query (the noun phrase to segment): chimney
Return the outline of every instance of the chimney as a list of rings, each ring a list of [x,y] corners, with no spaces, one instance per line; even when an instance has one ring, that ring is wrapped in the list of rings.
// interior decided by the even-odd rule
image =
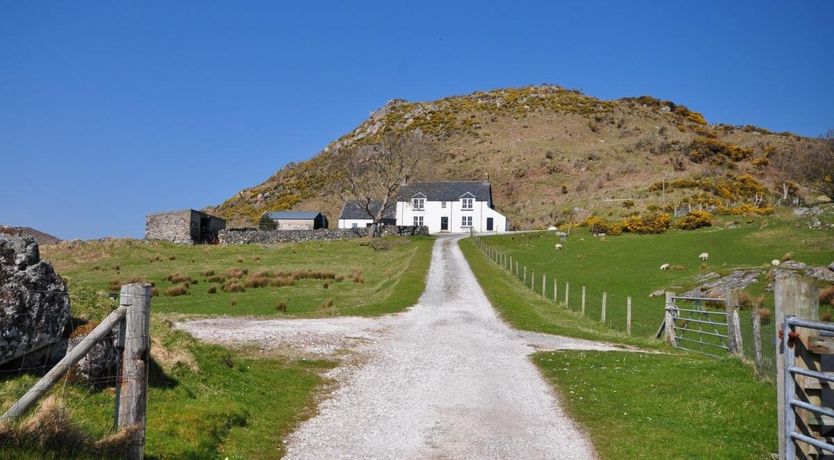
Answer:
[[[409,175],[406,175],[402,178],[401,185],[402,186],[406,185],[409,181],[410,178]]]
[[[489,172],[485,172],[485,175],[484,182],[489,183],[490,181]]]

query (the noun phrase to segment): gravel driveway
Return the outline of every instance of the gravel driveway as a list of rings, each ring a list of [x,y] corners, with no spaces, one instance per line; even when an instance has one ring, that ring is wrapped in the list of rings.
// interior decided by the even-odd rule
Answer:
[[[595,457],[591,443],[565,413],[553,392],[527,356],[537,349],[575,349],[614,350],[610,345],[576,339],[515,331],[500,319],[490,305],[458,247],[458,237],[442,237],[435,243],[426,289],[416,306],[403,313],[382,318],[339,318],[316,320],[255,320],[226,318],[197,321],[178,325],[199,338],[222,343],[257,343],[262,347],[303,346],[314,352],[326,352],[348,347],[362,357],[359,365],[343,367],[334,375],[340,386],[319,406],[318,415],[304,422],[287,440],[287,459],[410,459],[443,458],[583,459]]]

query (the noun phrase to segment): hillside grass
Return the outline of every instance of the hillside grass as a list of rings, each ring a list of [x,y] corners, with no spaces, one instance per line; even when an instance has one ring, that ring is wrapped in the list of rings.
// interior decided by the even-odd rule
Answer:
[[[414,304],[423,290],[434,240],[426,237],[401,238],[391,237],[375,240],[349,240],[261,246],[256,245],[185,246],[166,243],[128,240],[105,241],[42,247],[42,254],[69,283],[71,292],[86,289],[101,292],[112,291],[121,283],[143,280],[153,283],[158,294],[152,301],[154,312],[208,315],[277,315],[295,317],[315,317],[339,315],[378,315],[400,311]],[[298,279],[291,285],[282,286],[246,287],[246,283],[265,271],[267,281],[274,280],[278,272],[303,273],[308,271],[314,276],[330,276],[336,279]],[[186,295],[170,296],[165,291],[184,283],[167,280],[172,274],[191,278]],[[245,292],[225,292],[222,285],[238,283]],[[238,277],[229,276],[230,271],[246,272]],[[225,281],[209,281],[213,277],[224,277]],[[82,305],[74,305],[74,312],[86,307]],[[286,311],[279,311],[278,304],[286,305]]]
[[[687,356],[613,352],[583,352],[538,352],[533,359],[545,376],[556,388],[569,414],[586,427],[601,459],[764,459],[777,450],[776,396],[774,387],[753,377],[750,368],[735,359],[713,360]]]
[[[572,418],[586,428],[600,457],[604,459],[652,458],[765,458],[776,449],[776,408],[775,389],[771,384],[754,376],[750,367],[735,359],[713,360],[673,350],[660,341],[643,336],[631,337],[534,293],[512,275],[494,263],[476,247],[471,238],[460,241],[460,246],[485,293],[502,318],[518,329],[638,346],[656,353],[641,353],[566,351],[536,353],[532,359],[560,396]]]
[[[152,323],[153,356],[158,356],[160,346],[168,350],[164,355],[175,355],[181,358],[173,361],[152,360],[148,398],[148,410],[146,455],[149,459],[190,458],[266,459],[279,457],[283,450],[283,438],[303,419],[313,414],[315,395],[325,382],[322,373],[336,365],[331,361],[267,359],[198,342],[183,332],[173,331],[165,321],[155,318]],[[96,440],[112,432],[114,395],[113,388],[97,390],[71,380],[55,386],[50,393],[60,397],[70,412],[71,424]],[[0,456],[4,458],[60,459],[69,458],[106,458],[105,454],[76,443],[63,443],[48,449],[39,448],[36,439],[30,437],[15,445],[0,439]],[[0,375],[0,410],[5,410],[38,380],[38,375]]]
[[[547,274],[548,283],[546,295],[552,298],[552,281],[556,276],[560,285],[560,301],[563,301],[564,283],[569,281],[571,288],[570,309],[578,310],[580,287],[586,285],[587,299],[586,314],[599,320],[603,290],[607,293],[607,325],[620,330],[624,330],[626,297],[631,296],[633,300],[633,331],[636,336],[649,336],[654,334],[663,318],[664,296],[650,297],[651,292],[669,290],[680,293],[697,286],[696,277],[713,272],[724,275],[740,268],[756,268],[764,271],[758,282],[746,289],[751,297],[764,295],[766,308],[772,309],[773,295],[766,288],[769,281],[766,274],[771,268],[770,261],[786,257],[812,265],[824,266],[834,261],[834,234],[796,226],[792,220],[770,217],[747,218],[745,222],[692,231],[671,230],[662,235],[642,235],[626,234],[614,237],[594,237],[585,229],[577,229],[564,243],[550,231],[487,237],[482,241],[527,266],[528,274],[535,271],[537,279],[535,290],[541,292],[541,274]],[[709,261],[701,262],[698,257],[701,252],[709,252]],[[673,268],[664,272],[658,268],[667,262]],[[561,242],[563,249],[556,252],[554,245]],[[831,311],[830,305],[821,310]]]

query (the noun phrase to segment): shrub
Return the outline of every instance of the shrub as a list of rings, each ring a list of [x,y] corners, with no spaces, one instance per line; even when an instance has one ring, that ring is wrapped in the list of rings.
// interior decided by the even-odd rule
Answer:
[[[164,290],[166,296],[177,297],[175,296],[187,295],[189,294],[188,285],[184,284],[177,284]]]
[[[202,272],[202,275],[206,277],[210,277],[215,275],[215,271],[213,270],[210,270]]]
[[[214,275],[207,278],[207,281],[217,283],[222,283],[226,280],[225,276],[219,275]]]
[[[329,298],[327,298],[320,304],[319,308],[322,309],[328,309],[332,307],[333,305],[333,300]]]
[[[225,274],[226,278],[240,278],[247,274],[248,274],[248,269],[242,268],[244,269],[238,268],[234,268],[226,271]]]
[[[351,278],[354,284],[363,284],[365,281],[362,271],[357,269],[354,269],[353,273]]]
[[[623,230],[622,225],[617,223],[609,223],[605,218],[597,216],[592,216],[585,220],[585,225],[588,225],[593,234],[604,234],[616,236],[621,234]]]
[[[291,286],[295,284],[296,279],[290,274],[280,273],[274,277],[270,282],[270,286],[277,287]]]
[[[704,227],[708,227],[712,225],[711,222],[712,216],[710,212],[697,210],[691,212],[682,218],[678,220],[675,224],[676,227],[683,230],[691,230]]]
[[[158,297],[159,295],[159,289],[157,288],[153,288],[152,291],[152,296],[154,297]]]
[[[622,225],[625,232],[641,234],[655,234],[664,233],[669,227],[671,220],[670,214],[662,213],[657,213],[644,216],[633,216],[626,219]]]
[[[207,290],[208,294],[215,294],[217,292],[217,288],[216,286],[212,286]]]
[[[753,302],[752,298],[750,296],[747,292],[740,292],[738,295],[738,305],[742,308],[748,308],[752,306]]]
[[[222,291],[230,293],[241,292],[245,292],[245,287],[240,282],[236,281],[229,281],[222,286]]]
[[[328,289],[330,284],[329,282],[324,282],[322,286],[324,289]]]
[[[819,300],[820,304],[829,304],[834,306],[834,286],[830,286],[819,291]]]
[[[245,281],[244,286],[247,288],[257,288],[269,286],[271,279],[265,276],[252,275]]]
[[[284,301],[279,301],[276,306],[276,311],[284,313],[288,312],[287,311],[287,303]]]
[[[628,209],[630,209],[635,206],[635,202],[634,201],[629,199],[622,202],[622,204],[623,208]]]
[[[772,314],[770,310],[765,308],[758,308],[758,313],[761,319],[764,323],[769,323],[771,319]]]
[[[164,278],[174,284],[181,283],[195,284],[193,280],[190,276],[183,275],[178,273],[167,276],[169,277]]]

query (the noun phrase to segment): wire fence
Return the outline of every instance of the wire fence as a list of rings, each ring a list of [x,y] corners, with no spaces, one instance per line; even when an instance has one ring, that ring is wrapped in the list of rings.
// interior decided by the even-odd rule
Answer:
[[[475,244],[488,259],[512,275],[527,288],[560,306],[566,308],[607,326],[612,329],[624,332],[629,335],[654,337],[661,340],[664,321],[664,299],[660,297],[648,302],[643,298],[613,294],[598,286],[577,285],[553,272],[538,273],[516,257],[502,251],[487,242],[480,236],[474,236]],[[739,314],[740,330],[742,341],[740,350],[741,356],[755,368],[759,376],[771,380],[775,379],[776,371],[776,354],[777,332],[775,326],[769,317],[758,317],[752,310],[741,310]],[[754,325],[755,320],[759,322],[759,330],[757,335]]]

